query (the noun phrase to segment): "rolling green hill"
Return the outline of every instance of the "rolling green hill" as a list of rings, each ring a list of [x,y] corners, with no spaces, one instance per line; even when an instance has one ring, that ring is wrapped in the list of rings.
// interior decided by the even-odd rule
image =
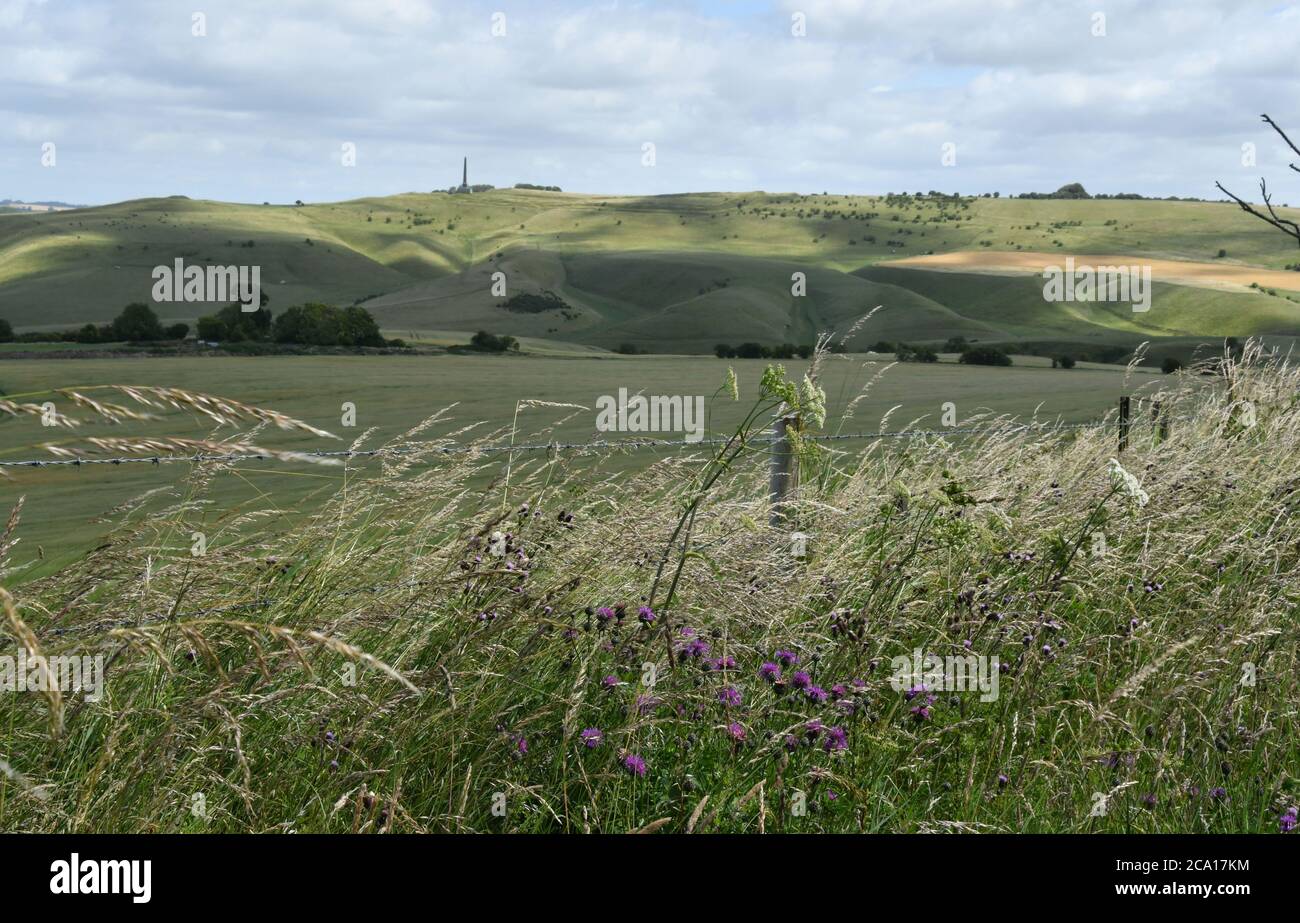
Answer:
[[[975,199],[711,193],[650,197],[616,197],[497,189],[472,196],[414,194],[305,206],[227,204],[172,197],[61,212],[0,215],[0,314],[20,330],[105,322],[130,300],[149,301],[152,267],[180,258],[194,264],[258,264],[274,311],[311,299],[346,305],[362,299],[388,330],[484,330],[610,348],[625,342],[657,351],[708,352],[716,342],[810,342],[819,329],[843,330],[878,303],[885,306],[863,335],[875,339],[939,340],[955,335],[984,340],[1134,341],[1154,337],[1300,333],[1300,306],[1286,297],[1157,284],[1156,309],[1143,316],[1121,306],[1045,304],[1034,278],[878,266],[898,257],[961,251],[1041,251],[1065,254],[1112,253],[1163,259],[1219,262],[1281,269],[1297,258],[1287,239],[1228,204],[1159,201]],[[491,292],[492,272],[504,272],[509,293],[554,291],[572,310],[524,314],[506,310]],[[192,320],[213,306],[179,303],[156,306],[164,320]],[[798,271],[807,275],[807,297],[791,295],[791,276]]]

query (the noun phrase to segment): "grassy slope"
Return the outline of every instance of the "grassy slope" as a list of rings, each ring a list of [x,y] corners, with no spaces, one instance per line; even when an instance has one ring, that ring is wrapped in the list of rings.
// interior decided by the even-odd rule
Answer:
[[[918,295],[931,284],[921,276],[891,277],[916,293],[867,286],[851,272],[898,255],[986,248],[1126,253],[1166,258],[1209,261],[1224,246],[1231,260],[1279,269],[1296,258],[1286,239],[1232,207],[1207,203],[993,200],[886,204],[880,197],[708,194],[637,198],[499,190],[470,197],[416,194],[296,207],[221,204],[178,198],[143,200],[89,210],[0,216],[0,314],[21,328],[107,320],[129,300],[149,300],[151,267],[177,258],[218,264],[257,262],[275,310],[309,299],[346,303],[373,295],[386,295],[372,304],[386,326],[454,330],[490,329],[609,346],[627,338],[650,348],[706,351],[715,340],[799,341],[884,302],[890,310],[879,335],[920,339],[980,332],[989,318],[969,315],[951,300],[929,303]],[[580,309],[578,319],[523,318],[500,311],[487,290],[488,267],[499,261],[508,273],[512,291],[554,288]],[[1215,335],[1233,300],[1194,292],[1170,297],[1168,328]],[[1058,309],[1040,304],[1017,324],[1021,336],[1042,336],[1060,328]],[[1298,315],[1281,304],[1267,314],[1270,332],[1296,332]],[[791,298],[789,275],[798,268],[812,281],[806,301]],[[207,308],[177,303],[159,311],[168,319],[192,319]],[[1070,318],[1067,324],[1082,336],[1095,318]],[[700,290],[722,279],[731,279],[727,289]]]

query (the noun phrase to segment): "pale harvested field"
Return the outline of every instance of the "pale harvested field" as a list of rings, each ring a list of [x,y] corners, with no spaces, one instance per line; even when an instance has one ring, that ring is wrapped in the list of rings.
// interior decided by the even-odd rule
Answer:
[[[1115,255],[1088,255],[1018,251],[961,251],[886,261],[878,264],[884,266],[910,267],[941,271],[984,272],[999,274],[1042,273],[1045,267],[1054,265],[1064,268],[1066,258],[1073,255],[1076,266],[1150,266],[1153,281],[1235,291],[1247,291],[1251,283],[1270,288],[1300,291],[1300,273],[1283,270],[1272,270],[1225,262],[1198,262]]]

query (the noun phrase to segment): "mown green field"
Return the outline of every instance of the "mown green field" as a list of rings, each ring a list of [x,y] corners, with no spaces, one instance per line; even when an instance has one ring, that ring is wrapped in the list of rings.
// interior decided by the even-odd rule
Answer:
[[[1079,312],[1023,297],[1023,278],[1013,286],[1013,313],[971,309],[964,296],[972,282],[922,270],[871,270],[880,261],[925,254],[975,250],[1101,253],[1282,268],[1297,258],[1287,239],[1229,204],[1158,201],[951,199],[708,193],[644,198],[497,190],[471,196],[416,194],[305,206],[240,205],[175,198],[143,200],[65,212],[0,216],[0,314],[19,329],[61,327],[110,319],[126,302],[150,299],[151,268],[180,258],[193,264],[259,264],[273,312],[312,299],[347,305],[361,298],[387,329],[481,330],[613,348],[626,341],[656,352],[707,353],[716,342],[809,342],[820,329],[845,330],[865,312],[882,303],[880,337],[941,341],[951,335],[1008,342],[1053,338],[1066,342],[1108,337],[1129,346],[1147,337],[1225,335],[1224,317],[1245,333],[1300,335],[1300,306],[1283,296],[1248,295],[1180,286],[1160,286],[1152,314],[1138,318],[1102,308]],[[529,315],[504,311],[489,284],[495,271],[504,272],[508,294],[553,289],[573,307],[572,312]],[[212,306],[160,304],[165,321],[191,321]],[[793,272],[807,274],[807,295],[791,295]]]
[[[108,384],[169,386],[218,395],[272,408],[344,437],[344,442],[270,430],[256,436],[259,446],[308,450],[344,448],[369,429],[363,447],[377,447],[442,409],[453,408],[429,433],[448,434],[475,423],[477,428],[454,437],[461,444],[482,436],[504,444],[519,399],[581,404],[592,411],[534,407],[521,412],[518,441],[586,441],[604,436],[595,430],[595,399],[625,386],[631,393],[701,395],[709,399],[709,434],[726,434],[740,418],[740,405],[716,394],[730,365],[738,373],[741,395],[754,393],[765,362],[684,357],[550,356],[491,357],[446,355],[415,357],[285,357],[267,358],[20,360],[0,361],[0,386],[12,399],[39,403],[52,398],[60,411],[77,417],[69,400],[47,393],[56,388],[89,389]],[[1020,357],[1011,369],[961,366],[949,360],[934,366],[896,365],[879,377],[842,431],[939,427],[943,401],[955,402],[959,427],[983,414],[1005,414],[1021,419],[1080,421],[1110,411],[1126,386],[1124,369],[1113,366],[1052,370],[1045,360]],[[23,536],[14,561],[31,567],[22,576],[52,572],[99,542],[111,526],[99,517],[132,499],[183,480],[189,463],[143,465],[10,469],[10,478],[0,481],[0,507],[26,495]],[[240,463],[214,485],[215,515],[227,522],[253,510],[278,509],[286,522],[345,481],[345,469],[268,461]],[[0,417],[0,459],[53,458],[43,444],[83,445],[89,436],[169,435],[202,438],[212,432],[204,420],[173,412],[160,421],[114,426],[94,422],[74,431],[42,427],[37,417]],[[889,362],[858,357],[830,357],[822,372],[833,420]],[[664,452],[655,448],[623,456],[575,456],[574,463],[627,471]],[[1127,388],[1160,387],[1165,377],[1138,371]],[[340,427],[342,402],[356,404],[356,429]],[[96,399],[123,401],[122,396],[88,389]],[[152,507],[169,501],[166,495],[154,495]],[[853,450],[854,444],[836,442],[834,449]]]

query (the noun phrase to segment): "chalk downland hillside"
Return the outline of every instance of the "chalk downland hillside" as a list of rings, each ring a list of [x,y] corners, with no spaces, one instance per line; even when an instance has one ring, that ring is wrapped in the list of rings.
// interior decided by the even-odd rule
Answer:
[[[886,306],[868,335],[873,339],[1111,340],[1128,344],[1149,336],[1215,337],[1234,331],[1284,336],[1300,334],[1300,305],[1278,294],[1160,285],[1154,310],[1143,318],[1113,307],[1045,304],[1024,278],[1006,284],[1013,301],[1000,311],[993,281],[877,264],[930,254],[1102,253],[1279,270],[1298,259],[1286,240],[1229,204],[1154,201],[815,196],[719,193],[648,197],[610,197],[518,190],[497,190],[470,196],[411,194],[318,205],[234,205],[173,197],[62,212],[0,215],[0,315],[20,329],[106,322],[127,302],[150,299],[152,267],[179,259],[202,265],[258,264],[274,311],[312,299],[346,305],[362,299],[388,329],[491,331],[610,347],[626,342],[648,349],[703,353],[717,342],[810,342],[816,330],[842,330],[878,303]],[[490,290],[490,274],[505,271],[509,294],[556,292],[573,310],[531,315],[504,310]],[[191,321],[214,306],[178,303],[157,306],[164,321]],[[809,276],[806,298],[791,296],[791,276],[796,270]]]
[[[540,455],[517,460],[509,487],[476,488],[482,459],[443,456],[434,423],[380,471],[358,472],[325,508],[291,529],[246,515],[242,532],[205,501],[207,466],[156,517],[132,515],[117,535],[59,574],[0,593],[2,649],[112,659],[104,696],[0,694],[0,723],[7,731],[0,811],[4,829],[61,832],[479,832],[540,831],[1279,832],[1298,805],[1300,521],[1293,461],[1300,451],[1297,371],[1255,362],[1251,346],[1244,366],[1227,360],[1224,381],[1177,375],[1161,395],[1174,427],[1164,442],[1140,424],[1116,472],[1114,427],[877,444],[864,455],[809,457],[794,516],[810,538],[806,556],[792,556],[789,534],[767,526],[766,447],[756,444],[716,470],[679,455],[613,479]],[[900,677],[917,653],[974,658],[981,673],[950,680]],[[761,421],[791,392],[744,393]],[[193,532],[209,536],[201,565],[190,553]],[[504,561],[492,557],[493,531],[505,532]]]

